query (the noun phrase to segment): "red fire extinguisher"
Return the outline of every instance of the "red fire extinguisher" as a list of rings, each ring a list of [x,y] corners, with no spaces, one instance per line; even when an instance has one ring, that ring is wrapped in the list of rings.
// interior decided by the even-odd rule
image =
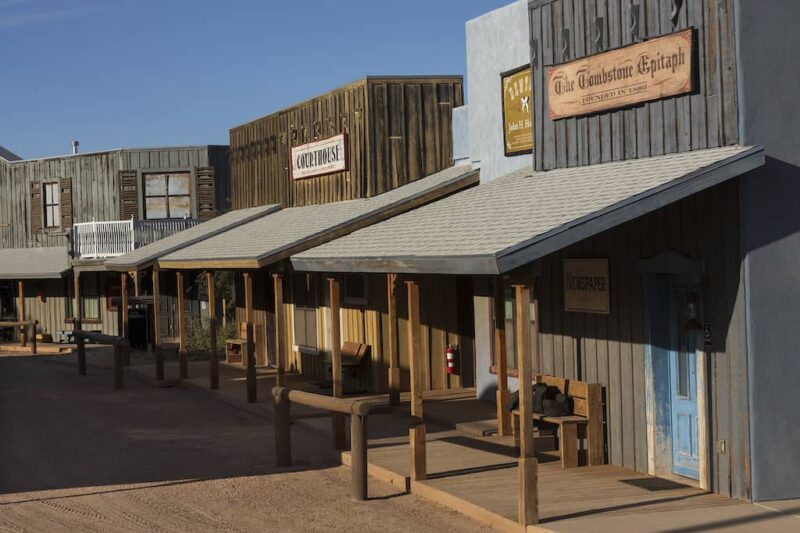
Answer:
[[[451,345],[446,347],[446,351],[447,373],[450,374],[454,374],[456,365],[456,347]]]

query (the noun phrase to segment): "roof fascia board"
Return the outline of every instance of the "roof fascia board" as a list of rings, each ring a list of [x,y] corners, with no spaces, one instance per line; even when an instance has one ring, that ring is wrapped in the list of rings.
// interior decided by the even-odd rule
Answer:
[[[350,273],[379,273],[424,274],[475,275],[495,275],[499,273],[496,259],[492,256],[466,256],[462,257],[410,257],[406,258],[352,259],[312,258],[314,259],[292,258],[291,260],[294,270],[300,271]]]

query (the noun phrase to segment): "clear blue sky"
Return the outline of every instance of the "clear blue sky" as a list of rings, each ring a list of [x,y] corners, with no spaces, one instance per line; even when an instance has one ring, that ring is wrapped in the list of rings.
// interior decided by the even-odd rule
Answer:
[[[505,4],[512,0],[41,0],[0,0],[0,144],[26,159],[68,153],[70,139],[80,139],[82,152],[122,147],[192,144],[228,144],[228,128],[367,75],[398,74],[465,74],[464,22]]]

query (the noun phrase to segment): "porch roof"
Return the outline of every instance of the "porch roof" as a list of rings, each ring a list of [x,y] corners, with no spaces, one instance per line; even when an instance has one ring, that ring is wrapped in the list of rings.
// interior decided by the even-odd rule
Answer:
[[[286,258],[293,254],[410,210],[476,184],[479,180],[478,172],[469,165],[452,167],[405,185],[370,198],[284,209],[270,216],[259,219],[159,259],[159,267],[171,269],[257,269]]]
[[[576,242],[744,173],[764,164],[763,147],[730,146],[640,159],[540,172],[520,170],[482,185],[293,256],[292,263],[295,270],[330,272],[376,272],[466,274],[498,274],[507,272]]]
[[[59,279],[71,269],[67,247],[44,247],[42,248],[32,248],[0,249],[0,279],[9,280],[50,279]]]
[[[232,229],[280,210],[280,205],[268,205],[251,208],[247,208],[228,212],[203,223],[147,245],[121,256],[107,260],[104,265],[108,270],[125,272],[147,268],[160,258],[184,248],[188,247]]]

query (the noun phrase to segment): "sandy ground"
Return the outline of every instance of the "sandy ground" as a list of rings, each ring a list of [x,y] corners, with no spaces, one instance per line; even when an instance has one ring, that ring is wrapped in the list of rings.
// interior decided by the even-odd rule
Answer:
[[[349,470],[339,466],[326,438],[301,427],[293,428],[295,468],[279,469],[274,468],[272,426],[263,419],[185,390],[153,388],[129,378],[124,391],[112,391],[110,370],[93,369],[88,377],[79,377],[74,366],[57,364],[30,357],[0,357],[0,531],[416,531],[480,531],[485,529],[465,517],[371,479],[369,502],[354,502],[349,499]]]

